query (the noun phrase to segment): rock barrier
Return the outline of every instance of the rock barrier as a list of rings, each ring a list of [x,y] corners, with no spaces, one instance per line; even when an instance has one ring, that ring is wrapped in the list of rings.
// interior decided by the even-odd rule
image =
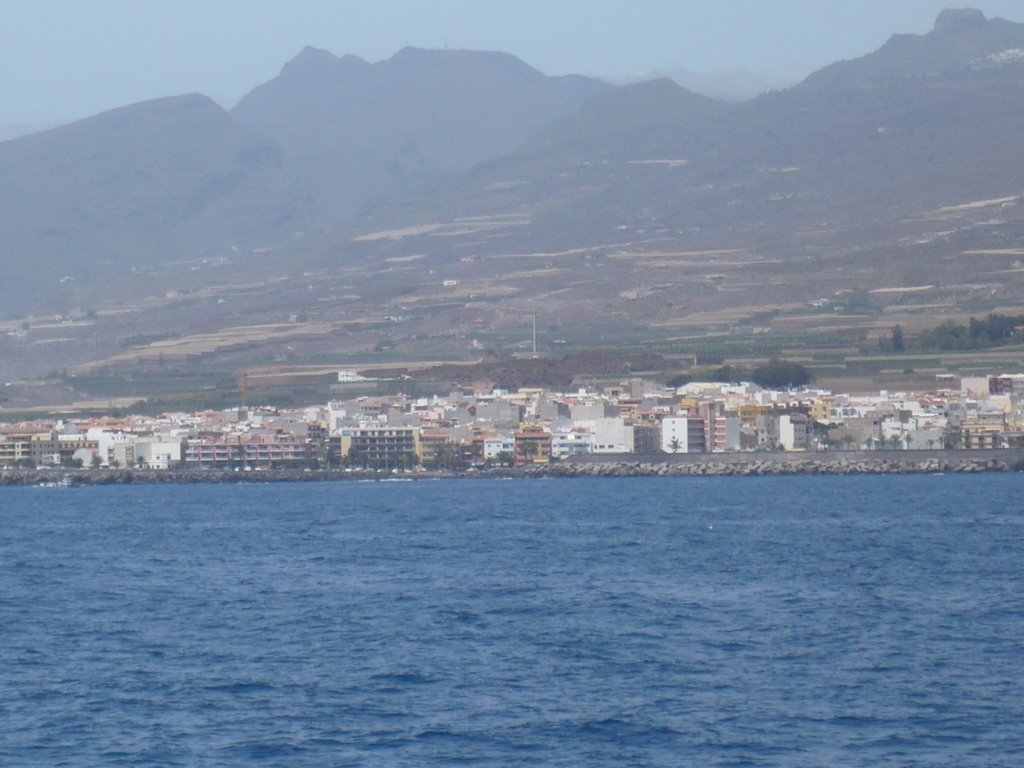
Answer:
[[[948,458],[907,459],[888,457],[875,459],[867,458],[848,459],[844,458],[812,457],[728,460],[712,461],[607,461],[568,462],[525,468],[524,473],[531,476],[562,477],[587,477],[756,476],[829,475],[835,476],[889,474],[920,474],[1006,472],[1021,470],[1021,466],[1004,458],[958,458],[951,454]]]
[[[1024,471],[1024,450],[964,452],[955,451],[792,454],[761,454],[753,453],[680,455],[668,457],[588,456],[550,464],[460,472],[420,472],[399,474],[364,471],[282,469],[250,472],[210,470],[68,469],[17,469],[0,471],[0,486],[90,486],[161,484],[217,484],[389,480],[425,480],[443,478],[639,477],[700,477],[834,475],[974,473]]]

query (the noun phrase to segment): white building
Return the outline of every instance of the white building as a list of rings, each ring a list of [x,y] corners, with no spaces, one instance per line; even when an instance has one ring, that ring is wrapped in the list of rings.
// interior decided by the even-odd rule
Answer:
[[[611,454],[632,453],[634,449],[634,441],[633,426],[625,423],[623,417],[614,417],[612,418],[599,418],[577,422],[577,426],[591,430],[593,434],[592,449],[593,454]]]
[[[668,453],[694,453],[703,451],[703,421],[697,418],[682,416],[664,418],[661,423],[661,451]],[[696,439],[699,431],[700,440]]]
[[[514,454],[514,434],[509,434],[497,437],[485,438],[483,442],[483,458],[486,460],[495,460],[501,453]]]
[[[778,426],[779,436],[779,442],[785,451],[801,451],[807,449],[808,439],[808,418],[802,414],[784,414],[779,416]]]
[[[135,450],[136,461],[140,460],[148,467],[154,469],[168,469],[181,464],[183,460],[183,441],[179,439],[158,437],[142,437],[136,441]]]
[[[594,434],[586,429],[575,428],[567,431],[553,431],[552,436],[552,456],[562,459],[575,455],[583,455],[593,453]]]
[[[92,427],[86,430],[86,440],[97,441],[97,453],[103,466],[108,466],[111,460],[116,459],[124,467],[126,453],[131,455],[132,462],[134,462],[134,447],[129,448],[125,446],[134,446],[137,437],[133,434],[117,431],[112,431],[99,427]]]

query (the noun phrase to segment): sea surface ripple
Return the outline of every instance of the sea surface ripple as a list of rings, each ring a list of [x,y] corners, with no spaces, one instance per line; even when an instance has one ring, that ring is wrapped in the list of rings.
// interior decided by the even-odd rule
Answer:
[[[419,766],[423,765],[1020,766],[1024,744],[1024,475],[826,478],[616,479],[88,488],[0,490],[0,764],[14,766]]]

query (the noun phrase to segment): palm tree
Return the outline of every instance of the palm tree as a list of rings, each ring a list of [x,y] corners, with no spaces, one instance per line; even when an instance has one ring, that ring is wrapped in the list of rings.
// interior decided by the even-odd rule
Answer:
[[[520,451],[526,460],[532,460],[534,456],[536,456],[539,451],[539,445],[535,442],[531,440],[525,440],[527,441],[522,441]]]

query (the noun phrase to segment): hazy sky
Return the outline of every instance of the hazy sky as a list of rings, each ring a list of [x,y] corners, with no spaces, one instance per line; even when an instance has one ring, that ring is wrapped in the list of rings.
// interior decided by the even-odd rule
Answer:
[[[508,51],[548,74],[578,73],[613,78],[677,68],[704,71],[743,69],[770,74],[805,72],[838,59],[856,57],[877,48],[894,32],[925,33],[948,1],[931,0],[0,0],[0,127],[15,124],[43,125],[82,117],[110,108],[155,97],[200,91],[229,106],[256,85],[275,76],[283,64],[308,44],[339,54],[352,53],[372,61],[388,57],[405,45]],[[972,5],[991,15],[1024,22],[1023,0],[977,0]]]

